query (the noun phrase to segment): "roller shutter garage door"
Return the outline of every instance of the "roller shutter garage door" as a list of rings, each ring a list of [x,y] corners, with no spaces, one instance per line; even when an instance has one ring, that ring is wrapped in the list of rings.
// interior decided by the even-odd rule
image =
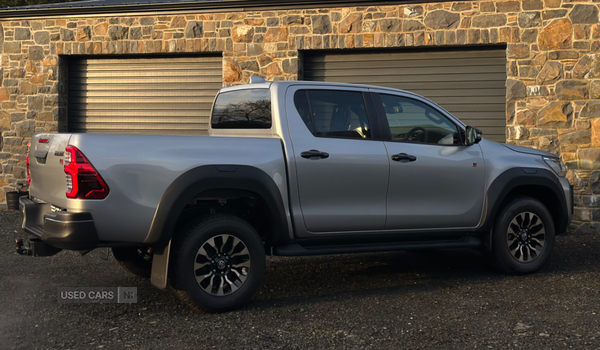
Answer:
[[[406,90],[420,94],[434,101],[467,124],[482,129],[484,138],[494,141],[505,142],[506,118],[505,114],[506,102],[506,50],[499,48],[481,50],[409,52],[345,53],[322,53],[306,52],[304,58],[304,80],[366,84],[382,86]]]
[[[180,57],[175,58],[95,59],[83,59],[69,62],[68,77],[68,128],[69,132],[92,133],[159,134],[172,135],[206,135],[209,116],[213,100],[217,92],[222,86],[222,57]]]

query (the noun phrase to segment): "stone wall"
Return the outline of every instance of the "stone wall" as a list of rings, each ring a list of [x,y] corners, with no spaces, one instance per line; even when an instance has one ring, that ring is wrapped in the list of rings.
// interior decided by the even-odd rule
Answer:
[[[559,153],[570,169],[568,176],[576,189],[575,219],[581,230],[600,229],[600,44],[599,5],[588,1],[550,0],[524,0],[520,1],[472,1],[374,7],[355,7],[322,9],[151,16],[58,18],[0,21],[0,133],[0,203],[5,203],[5,191],[11,191],[26,175],[25,155],[27,142],[34,132],[57,132],[64,123],[64,101],[58,99],[64,83],[61,79],[61,55],[103,55],[202,52],[223,52],[223,80],[225,85],[247,82],[251,75],[260,75],[270,80],[298,79],[300,50],[445,46],[507,44],[507,142]]]

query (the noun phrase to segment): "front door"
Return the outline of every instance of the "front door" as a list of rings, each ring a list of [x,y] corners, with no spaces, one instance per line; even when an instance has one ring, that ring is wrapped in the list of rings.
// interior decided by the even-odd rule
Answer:
[[[367,89],[338,89],[333,90],[303,87],[289,88],[287,94],[293,94],[293,103],[286,106],[296,166],[296,175],[301,209],[306,229],[311,232],[355,231],[381,230],[385,227],[386,213],[386,198],[389,169],[386,150],[383,141],[374,141],[370,120],[374,117],[368,113],[366,100],[369,96]]]
[[[385,142],[390,164],[390,177],[387,201],[388,218],[385,229],[433,229],[473,227],[479,223],[483,209],[485,178],[485,168],[480,145],[464,146],[458,134],[462,127],[442,114],[434,105],[406,96],[386,94],[379,94],[391,134],[391,140]]]

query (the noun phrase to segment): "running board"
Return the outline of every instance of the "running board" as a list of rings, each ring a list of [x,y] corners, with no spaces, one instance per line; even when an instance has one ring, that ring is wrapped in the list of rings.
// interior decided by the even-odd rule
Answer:
[[[303,245],[296,243],[279,246],[273,248],[274,255],[285,256],[298,256],[321,255],[374,252],[412,250],[427,250],[457,248],[477,248],[482,245],[482,241],[478,237],[472,236],[466,236],[458,240],[440,241],[404,242],[372,243],[317,246],[319,245]]]

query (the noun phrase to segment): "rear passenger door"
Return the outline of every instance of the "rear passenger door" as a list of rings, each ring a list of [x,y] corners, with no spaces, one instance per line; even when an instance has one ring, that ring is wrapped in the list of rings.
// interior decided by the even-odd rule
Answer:
[[[361,231],[380,230],[384,228],[386,217],[386,197],[389,173],[389,164],[385,147],[382,140],[375,140],[379,137],[373,102],[367,89],[328,87],[312,87],[305,85],[289,86],[286,96],[286,108],[296,170],[296,177],[300,204],[306,231],[318,233],[348,231]]]

